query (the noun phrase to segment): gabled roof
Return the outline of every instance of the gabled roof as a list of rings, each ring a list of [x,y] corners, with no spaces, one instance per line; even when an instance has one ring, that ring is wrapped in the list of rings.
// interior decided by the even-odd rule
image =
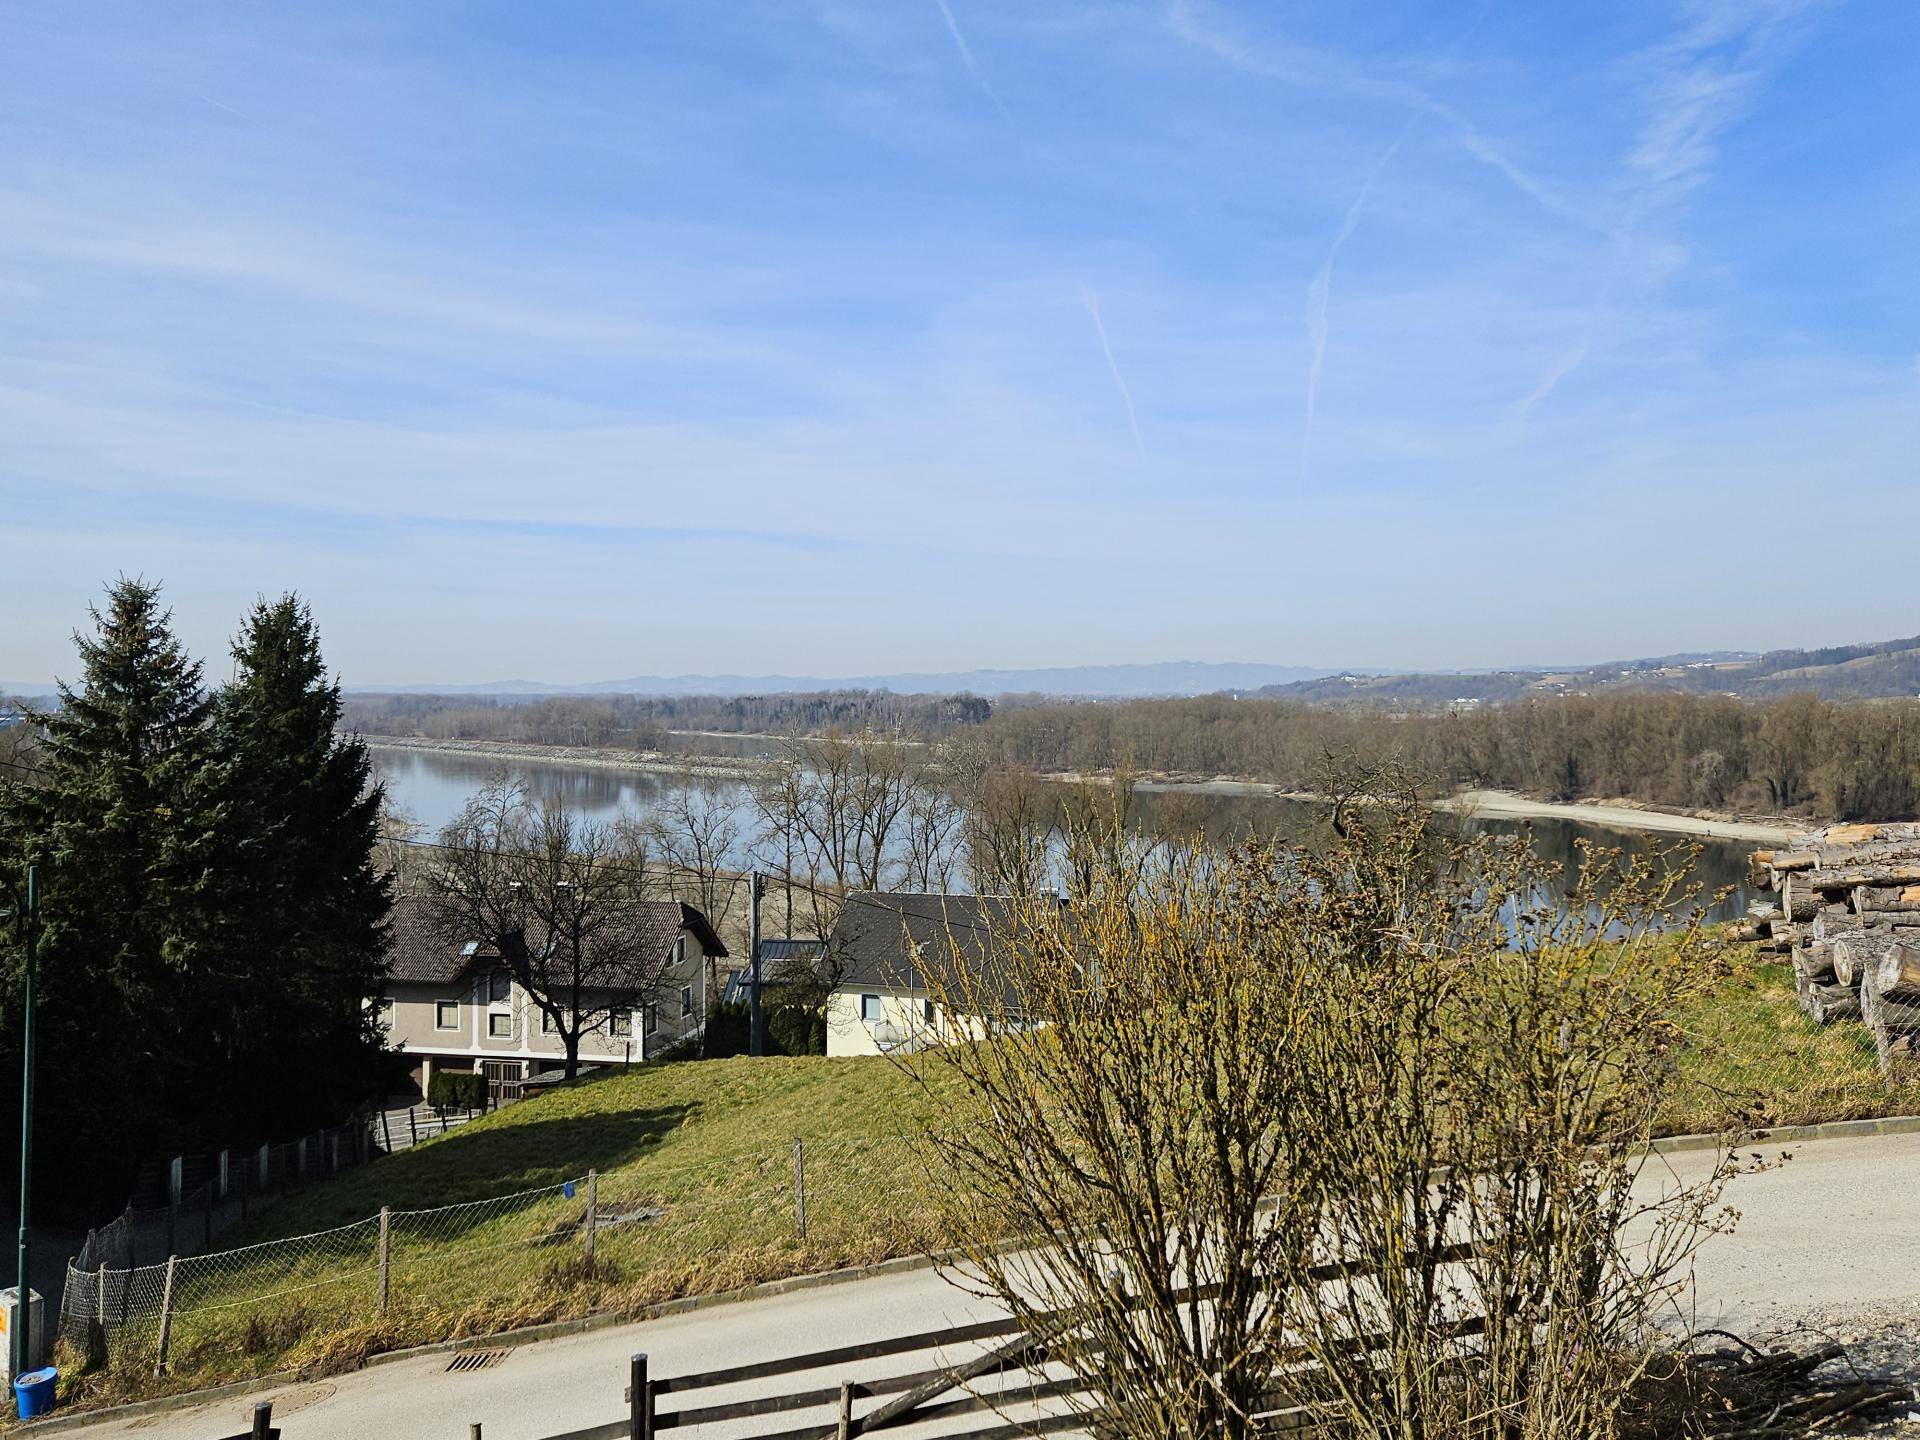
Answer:
[[[460,979],[471,967],[497,961],[499,956],[476,941],[463,944],[447,940],[436,915],[432,898],[419,896],[400,896],[393,901],[391,916],[392,939],[389,955],[391,980],[404,983],[451,983]]]
[[[958,956],[970,967],[982,966],[992,955],[995,938],[1013,934],[1017,903],[1012,897],[930,893],[856,892],[849,894],[829,942],[844,986],[873,986],[913,990],[926,989],[924,966]]]
[[[769,938],[760,940],[763,992],[798,983],[808,978],[809,972],[817,974],[828,951],[828,942],[815,939]],[[724,1003],[746,1003],[751,997],[751,968],[743,966],[728,971],[722,998]]]
[[[496,950],[478,940],[449,940],[437,900],[424,896],[396,897],[392,909],[392,943],[389,955],[391,980],[403,983],[447,984],[456,982],[471,971],[500,961]],[[704,955],[723,959],[729,953],[702,912],[678,901],[640,901],[635,915],[645,945],[664,958],[683,930],[694,937]]]

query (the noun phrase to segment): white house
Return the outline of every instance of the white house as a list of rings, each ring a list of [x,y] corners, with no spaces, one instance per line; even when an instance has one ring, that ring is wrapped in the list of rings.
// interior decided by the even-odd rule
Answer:
[[[928,966],[945,967],[957,958],[976,978],[987,973],[993,957],[993,936],[1011,934],[1015,903],[1010,897],[927,893],[856,892],[849,895],[827,945],[835,981],[827,1006],[827,1055],[836,1056],[874,1055],[943,1041],[957,1033],[974,1033],[978,1024],[968,1016],[945,1013],[935,999],[927,977]]]

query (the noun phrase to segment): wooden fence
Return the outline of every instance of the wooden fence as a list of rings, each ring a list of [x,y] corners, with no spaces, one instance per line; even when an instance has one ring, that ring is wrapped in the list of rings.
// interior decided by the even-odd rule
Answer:
[[[1070,1331],[1074,1321],[1062,1311],[1035,1331],[1012,1319],[992,1320],[680,1376],[655,1377],[644,1353],[631,1357],[627,1415],[598,1425],[552,1435],[544,1440],[651,1440],[661,1432],[763,1417],[791,1418],[810,1410],[832,1414],[797,1425],[756,1432],[756,1440],[837,1440],[988,1411],[993,1420],[978,1429],[941,1431],[941,1440],[1002,1440],[1088,1428],[1095,1381],[1061,1373],[1050,1339]],[[700,1394],[757,1381],[858,1367],[995,1341],[973,1358],[947,1363],[920,1363],[900,1371],[730,1400],[697,1401]],[[1268,1394],[1255,1421],[1268,1434],[1313,1429],[1325,1418],[1282,1391]],[[1311,1284],[1363,1278],[1369,1267],[1333,1261],[1308,1273]],[[1444,1327],[1445,1340],[1466,1340],[1485,1332],[1484,1316],[1460,1315]],[[1464,1242],[1441,1252],[1440,1263],[1456,1264],[1484,1253],[1484,1247]],[[1382,1338],[1362,1336],[1347,1342],[1357,1363],[1365,1363]],[[1180,1304],[1211,1299],[1215,1286],[1188,1287],[1175,1297]],[[855,1406],[870,1399],[882,1402],[857,1415]]]

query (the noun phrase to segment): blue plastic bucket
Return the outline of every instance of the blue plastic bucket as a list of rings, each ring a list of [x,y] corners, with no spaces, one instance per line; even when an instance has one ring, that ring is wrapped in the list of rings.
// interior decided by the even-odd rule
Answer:
[[[22,1374],[14,1382],[18,1417],[24,1420],[47,1414],[54,1408],[56,1390],[57,1370],[51,1366]]]

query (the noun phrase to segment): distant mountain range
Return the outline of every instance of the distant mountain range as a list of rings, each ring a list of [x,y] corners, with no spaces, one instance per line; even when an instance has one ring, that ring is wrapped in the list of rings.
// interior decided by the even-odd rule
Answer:
[[[1260,695],[1319,704],[1425,708],[1463,702],[1497,703],[1531,696],[1643,689],[1732,694],[1750,699],[1805,692],[1833,699],[1899,698],[1920,695],[1920,638],[1803,650],[1700,652],[1576,667],[1533,667],[1475,672],[1342,673],[1265,686]]]
[[[1252,694],[1317,704],[1429,708],[1461,702],[1495,703],[1531,696],[1641,689],[1660,689],[1766,698],[1802,691],[1840,700],[1920,696],[1920,636],[1905,639],[1804,650],[1691,652],[1593,665],[1525,665],[1501,669],[1398,672],[1273,664],[1176,661],[1148,664],[898,673],[844,676],[714,674],[640,677],[571,685],[517,679],[471,684],[349,685],[350,693],[524,697],[568,695],[760,695],[859,689],[909,694],[1043,695],[1096,700],[1227,693]],[[51,696],[52,685],[0,682],[0,695],[28,698]]]
[[[651,696],[781,694],[853,689],[886,690],[898,693],[969,693],[986,696],[1032,693],[1086,698],[1131,698],[1254,690],[1333,674],[1332,667],[1177,661],[1147,664],[901,673],[835,677],[743,674],[648,676],[571,685],[515,680],[463,685],[348,686],[354,693],[533,696],[614,694]]]

